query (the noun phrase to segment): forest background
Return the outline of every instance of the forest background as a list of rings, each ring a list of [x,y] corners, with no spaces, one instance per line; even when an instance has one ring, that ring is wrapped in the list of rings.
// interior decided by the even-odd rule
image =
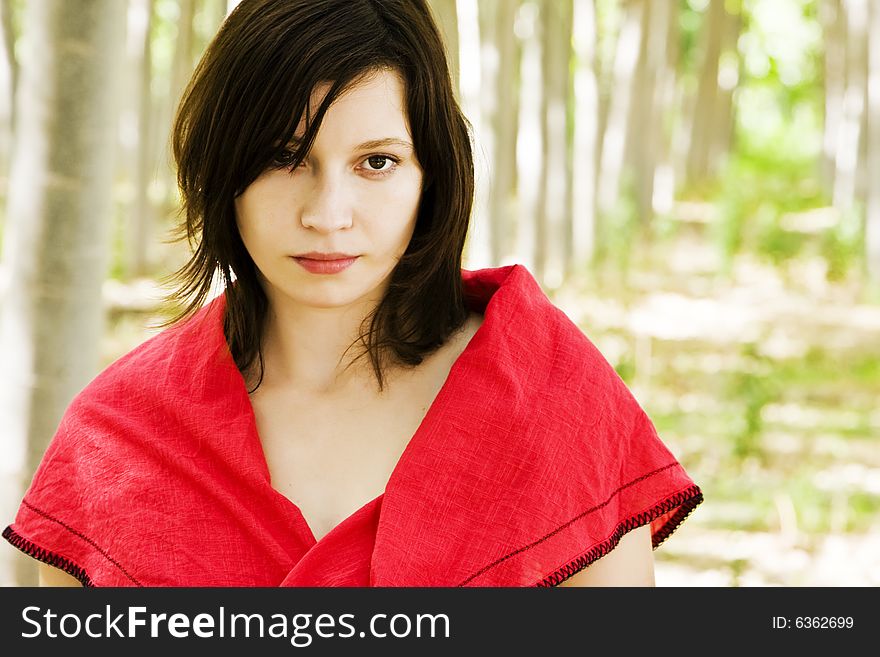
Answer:
[[[611,362],[653,419],[662,438],[705,492],[706,501],[656,555],[657,585],[759,586],[880,585],[880,111],[880,0],[431,0],[449,46],[460,101],[474,128],[478,170],[476,207],[466,252],[467,269],[522,262]],[[205,47],[236,2],[224,0],[0,0],[0,449],[0,525],[8,524],[69,400],[103,367],[150,336],[171,310],[161,304],[161,280],[186,260],[186,246],[167,242],[179,201],[167,143],[176,101]],[[33,584],[35,565],[4,542],[0,547],[0,585]]]

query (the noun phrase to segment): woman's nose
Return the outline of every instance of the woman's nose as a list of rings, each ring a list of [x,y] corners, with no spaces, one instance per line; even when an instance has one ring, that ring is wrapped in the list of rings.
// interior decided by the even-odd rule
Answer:
[[[350,199],[350,190],[346,189],[344,182],[338,176],[320,175],[312,175],[312,184],[304,191],[305,197],[302,205],[301,220],[302,225],[307,228],[312,228],[320,232],[331,232],[351,227],[352,223],[352,211]]]

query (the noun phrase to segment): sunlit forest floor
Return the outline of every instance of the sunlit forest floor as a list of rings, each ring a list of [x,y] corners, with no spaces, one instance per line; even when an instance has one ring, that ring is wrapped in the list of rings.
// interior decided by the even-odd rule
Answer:
[[[658,586],[880,585],[880,306],[858,303],[859,291],[853,282],[827,283],[822,259],[808,255],[774,266],[749,254],[735,257],[728,277],[719,276],[720,264],[701,227],[684,225],[670,239],[631,251],[626,276],[604,274],[579,277],[550,296],[583,329],[626,381],[654,421],[662,438],[703,490],[706,500],[655,554]],[[128,287],[109,281],[104,293],[113,309],[103,349],[106,364],[150,335],[140,327],[154,318],[157,288],[148,280]]]
[[[823,260],[808,256],[775,267],[746,254],[735,258],[729,278],[718,277],[719,260],[697,227],[685,228],[669,241],[631,256],[626,286],[612,276],[566,286],[553,297],[611,361],[653,419],[661,436],[702,489],[706,500],[656,553],[658,585],[759,586],[880,585],[880,306],[857,304],[858,291],[852,283],[827,284]]]

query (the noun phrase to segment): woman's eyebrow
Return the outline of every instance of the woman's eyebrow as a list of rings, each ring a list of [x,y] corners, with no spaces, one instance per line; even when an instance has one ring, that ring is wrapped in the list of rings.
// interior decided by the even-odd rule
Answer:
[[[355,150],[363,150],[379,148],[387,146],[401,146],[406,148],[413,149],[413,146],[411,142],[397,138],[381,138],[383,139],[371,140],[363,143],[357,146]]]
[[[413,144],[407,140],[391,137],[386,137],[367,141],[355,146],[354,150],[364,150],[375,149],[390,146],[400,146],[413,150]],[[294,136],[290,141],[290,146],[299,146],[302,140]]]

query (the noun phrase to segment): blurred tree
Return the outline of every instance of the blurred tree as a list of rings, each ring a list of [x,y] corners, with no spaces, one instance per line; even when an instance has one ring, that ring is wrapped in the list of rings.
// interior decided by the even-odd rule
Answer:
[[[16,84],[17,68],[14,51],[14,39],[12,7],[12,0],[0,0],[0,179],[5,179],[7,172],[7,165],[11,148],[14,117],[14,100]]]
[[[9,70],[11,87],[13,91],[16,87],[16,82],[18,74],[18,66],[15,55],[16,27],[16,16],[15,3],[11,0],[0,0],[0,41],[2,41],[2,54],[0,54]]]
[[[140,155],[144,160],[142,170],[147,189],[137,193],[148,195],[152,220],[142,224],[142,229],[150,236],[149,243],[155,243],[157,232],[163,231],[155,222],[170,216],[176,211],[178,204],[176,179],[169,147],[169,133],[178,102],[194,68],[196,56],[196,38],[194,22],[197,8],[196,0],[153,0],[150,29],[151,90],[149,119],[152,123],[143,136],[150,135],[150,144]],[[146,252],[145,269],[150,271],[149,251]],[[139,249],[137,245],[128,249]]]
[[[519,69],[518,126],[516,158],[516,197],[517,201],[516,252],[517,259],[535,273],[535,244],[541,210],[538,204],[543,166],[542,123],[542,46],[540,42],[539,17],[539,2],[535,0],[522,0],[515,23],[515,31],[519,45],[520,58]]]
[[[731,152],[735,146],[734,142],[736,119],[733,98],[739,80],[740,60],[738,41],[743,29],[743,11],[740,0],[725,0],[725,8],[721,40],[721,51],[719,56],[717,84],[718,92],[713,128],[711,132],[709,151],[709,170],[714,177],[721,172]]]
[[[659,29],[655,30],[653,39],[650,44],[651,58],[656,58],[656,76],[653,102],[655,115],[655,133],[651,135],[653,158],[653,170],[650,190],[651,206],[653,212],[668,216],[673,210],[677,178],[674,164],[673,141],[676,122],[677,99],[680,61],[680,8],[677,0],[664,0],[660,12]],[[648,189],[642,192],[647,199]],[[665,22],[665,32],[661,31]]]
[[[228,10],[227,0],[203,0],[204,6],[204,10],[208,16],[208,24],[212,30],[209,36],[209,40],[219,28],[226,18]]]
[[[610,97],[601,145],[598,191],[598,205],[599,221],[603,222],[619,203],[623,176],[630,115],[637,67],[644,39],[643,28],[645,22],[643,18],[648,9],[648,0],[622,0],[623,17],[616,44],[610,79]],[[604,249],[604,229],[600,229],[600,249]]]
[[[733,85],[720,86],[719,82],[725,80],[719,76],[722,57],[736,57],[738,36],[740,29],[738,3],[727,0],[710,0],[702,29],[702,58],[696,102],[694,109],[687,161],[687,175],[690,182],[698,185],[709,180],[718,172],[724,156],[728,150],[733,129],[732,98]]]
[[[0,388],[0,438],[3,442],[1,516],[11,518],[21,498],[21,485],[32,475],[70,400],[96,372],[102,329],[101,285],[105,275],[115,133],[114,99],[118,96],[116,63],[120,59],[125,23],[125,3],[114,0],[28,0],[25,10],[22,59],[17,96],[17,118],[3,259],[10,280],[0,317],[0,361],[13,384]],[[21,561],[19,583],[35,583],[33,565]],[[11,584],[11,562],[4,558],[0,579]]]
[[[570,265],[566,260],[567,249],[565,245],[571,235],[572,181],[570,135],[569,103],[571,82],[570,63],[572,56],[573,12],[572,0],[543,0],[540,6],[543,81],[541,113],[542,119],[541,127],[544,165],[542,169],[538,194],[538,218],[534,262],[536,276],[546,286],[552,288],[560,285]]]
[[[833,191],[833,204],[841,213],[846,214],[852,211],[856,198],[858,171],[861,157],[866,100],[868,0],[844,0],[843,7],[846,18],[846,70],[842,112],[839,128],[837,132],[837,149],[835,155],[835,171]]]
[[[446,44],[451,76],[457,96],[460,100],[459,69],[459,57],[458,14],[456,0],[429,0],[438,22]]]
[[[599,118],[599,98],[596,66],[597,20],[595,0],[575,0],[573,12],[574,84],[574,127],[572,164],[573,182],[571,239],[566,242],[569,248],[567,258],[571,265],[566,272],[567,276],[573,274],[583,265],[593,261],[596,238],[596,196]]]
[[[178,0],[179,8],[179,17],[177,23],[177,37],[175,44],[170,96],[173,107],[176,105],[193,71],[194,57],[194,20],[196,9],[196,0]]]
[[[488,215],[490,255],[492,263],[501,263],[514,249],[513,230],[516,226],[514,203],[516,171],[516,150],[518,115],[518,93],[519,53],[514,31],[514,22],[520,0],[484,0],[478,5],[481,52],[481,120],[486,128],[483,133],[483,146],[487,151],[490,175],[488,195]]]
[[[836,168],[836,157],[842,123],[846,74],[846,17],[841,0],[821,0],[819,13],[824,35],[824,127],[821,167],[822,179],[826,186],[826,191],[830,197],[834,188]]]
[[[650,59],[657,52],[650,52],[651,46],[657,42],[657,35],[662,32],[665,38],[666,25],[655,12],[666,0],[640,0],[643,5],[639,14],[639,42],[637,47],[636,62],[631,80],[632,85],[630,107],[626,120],[623,163],[624,182],[630,187],[626,191],[634,196],[635,205],[640,221],[646,225],[651,214],[650,190],[653,186],[653,135],[655,119],[654,96],[655,69],[657,62]]]
[[[133,192],[130,196],[130,204],[125,213],[125,273],[128,277],[145,276],[150,272],[150,247],[154,240],[155,212],[148,192],[151,180],[155,172],[156,146],[151,119],[153,106],[151,86],[152,80],[152,41],[150,37],[153,20],[154,0],[129,0],[126,40],[126,86],[120,118],[121,125],[122,155],[119,159],[119,167]]]
[[[654,214],[654,201],[655,181],[660,163],[666,160],[668,150],[667,129],[670,83],[674,86],[675,72],[669,44],[670,39],[675,37],[678,14],[677,3],[672,0],[655,0],[646,3],[642,13],[641,38],[638,63],[633,81],[633,96],[627,134],[632,136],[627,140],[626,170],[632,173],[637,212],[642,226],[647,226]]]
[[[880,3],[872,2],[869,10],[868,37],[869,51],[868,104],[867,118],[868,136],[866,141],[868,146],[867,178],[875,183],[869,185],[867,191],[865,237],[867,269],[869,280],[880,290],[880,184],[876,184],[880,179]]]

